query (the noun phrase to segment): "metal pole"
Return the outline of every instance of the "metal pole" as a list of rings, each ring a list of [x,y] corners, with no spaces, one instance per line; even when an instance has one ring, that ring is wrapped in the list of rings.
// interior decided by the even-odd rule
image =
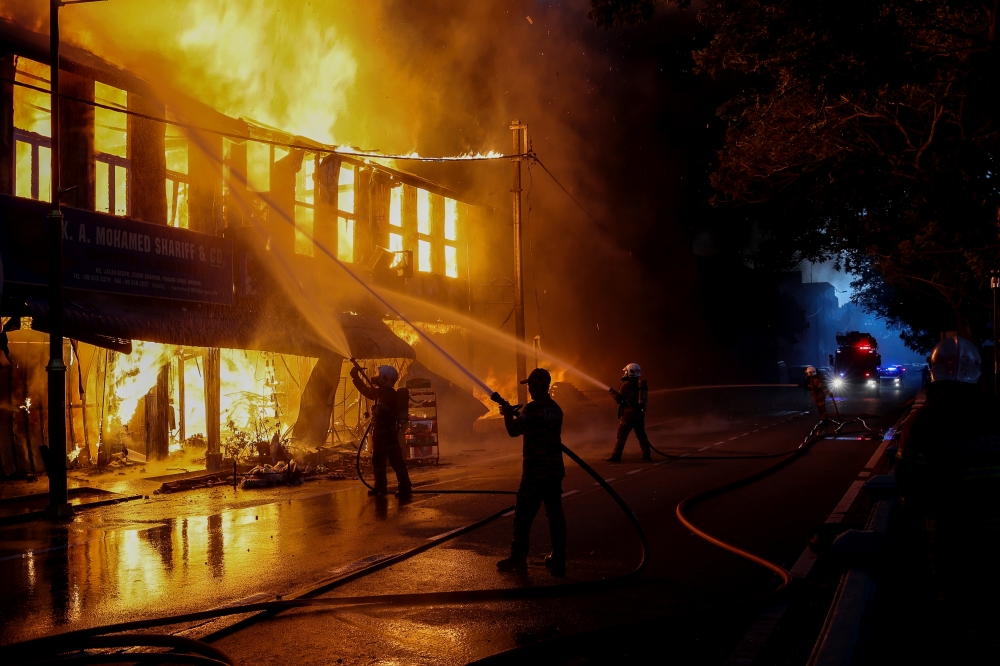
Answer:
[[[51,162],[51,195],[52,209],[48,216],[49,264],[49,298],[50,356],[46,370],[48,374],[48,406],[49,452],[45,461],[49,482],[49,504],[47,508],[49,515],[58,518],[72,515],[73,511],[68,502],[66,463],[67,454],[65,393],[66,389],[66,368],[63,358],[63,296],[62,291],[63,219],[60,207],[61,182],[60,169],[59,33],[58,11],[62,1],[50,0]]]
[[[514,243],[514,294],[515,334],[517,346],[516,355],[516,372],[518,384],[518,403],[523,404],[527,402],[527,387],[519,382],[526,380],[526,357],[524,348],[525,336],[523,278],[522,274],[521,221],[521,157],[512,157],[513,177],[512,196]],[[527,125],[520,124],[518,120],[514,120],[510,127],[513,133],[513,154],[520,155],[525,154]]]

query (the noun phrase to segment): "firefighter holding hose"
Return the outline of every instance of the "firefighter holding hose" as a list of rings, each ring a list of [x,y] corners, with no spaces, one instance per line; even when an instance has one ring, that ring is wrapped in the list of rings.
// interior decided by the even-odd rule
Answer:
[[[493,399],[500,404],[508,434],[512,437],[523,436],[523,457],[522,476],[516,499],[511,553],[509,557],[496,563],[499,571],[526,574],[531,525],[540,507],[544,503],[549,524],[553,552],[545,558],[545,564],[557,578],[565,576],[566,522],[562,504],[562,480],[565,475],[562,453],[561,430],[564,412],[549,394],[551,376],[547,370],[536,367],[522,383],[527,384],[531,401],[523,407],[511,405],[495,394]]]
[[[372,464],[375,481],[374,488],[367,493],[371,495],[385,495],[387,491],[387,481],[386,462],[390,463],[397,477],[397,497],[408,497],[412,495],[411,484],[399,440],[400,429],[406,418],[409,397],[407,389],[395,390],[395,385],[398,380],[398,372],[391,366],[385,365],[378,367],[376,377],[372,381],[362,374],[364,370],[352,359],[354,366],[350,373],[354,385],[360,394],[373,402],[371,431],[372,453]]]
[[[825,404],[827,395],[834,399],[831,392],[828,388],[824,379],[813,366],[809,366],[805,369],[806,383],[805,388],[809,391],[821,417],[822,423],[826,424],[828,421]]]
[[[651,461],[651,449],[644,425],[648,389],[645,380],[641,379],[641,367],[636,363],[630,363],[623,368],[623,376],[618,390],[608,389],[613,398],[619,405],[618,414],[620,420],[615,447],[611,456],[605,459],[609,462],[621,463],[621,457],[629,433],[634,430],[642,452],[641,461]]]

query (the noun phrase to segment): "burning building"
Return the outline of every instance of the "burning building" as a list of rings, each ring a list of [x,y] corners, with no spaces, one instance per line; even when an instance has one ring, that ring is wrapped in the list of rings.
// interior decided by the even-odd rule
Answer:
[[[209,469],[220,465],[225,441],[235,431],[249,432],[252,440],[267,440],[276,434],[306,448],[355,438],[365,409],[343,372],[348,355],[369,364],[392,363],[405,375],[416,357],[406,326],[392,320],[387,308],[348,282],[329,279],[330,266],[341,262],[360,281],[459,313],[470,310],[469,231],[476,217],[492,212],[449,189],[412,174],[243,118],[231,118],[179,92],[165,92],[87,51],[66,46],[61,59],[61,172],[66,222],[64,260],[68,447],[74,459],[100,464],[125,449],[156,460],[185,445],[204,445]],[[47,37],[0,19],[0,249],[3,261],[2,336],[0,340],[0,456],[5,474],[42,471],[38,447],[45,443],[45,332],[49,330],[45,220],[51,198],[51,125]],[[456,327],[437,317],[430,332],[451,335]]]

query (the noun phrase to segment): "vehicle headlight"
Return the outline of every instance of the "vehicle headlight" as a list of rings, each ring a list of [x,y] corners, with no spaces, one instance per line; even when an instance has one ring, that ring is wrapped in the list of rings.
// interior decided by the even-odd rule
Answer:
[[[843,383],[843,380],[839,378],[835,378],[832,383],[834,388],[838,388],[842,387]]]

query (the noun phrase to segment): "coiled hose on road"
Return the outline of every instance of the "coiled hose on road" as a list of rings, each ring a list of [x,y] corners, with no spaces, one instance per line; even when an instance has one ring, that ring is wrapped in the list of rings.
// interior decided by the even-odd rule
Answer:
[[[638,577],[650,561],[648,539],[638,519],[618,493],[590,466],[569,448],[562,446],[563,451],[602,487],[623,511],[635,530],[641,545],[641,559],[633,570],[621,576],[603,580],[525,588],[503,588],[404,594],[315,598],[349,583],[399,563],[493,522],[514,509],[507,507],[477,522],[456,530],[449,535],[379,561],[336,580],[319,586],[296,598],[241,605],[78,630],[17,643],[3,648],[0,654],[5,664],[87,664],[132,662],[137,663],[163,663],[163,653],[130,652],[126,655],[110,653],[82,653],[81,650],[135,647],[171,648],[170,664],[234,664],[233,659],[205,641],[293,608],[329,608],[353,605],[419,605],[547,598],[602,591],[622,586]],[[692,523],[687,513],[696,504],[765,477],[801,456],[818,438],[818,423],[798,447],[786,453],[786,457],[765,469],[737,480],[690,496],[676,506],[677,517],[688,529],[709,542],[775,573],[782,581],[780,586],[766,595],[746,601],[756,601],[779,594],[788,586],[791,577],[783,567],[712,536]],[[166,634],[124,633],[164,626],[203,621],[250,613],[257,614],[200,641]],[[441,489],[413,491],[422,494],[517,494],[513,491]]]

